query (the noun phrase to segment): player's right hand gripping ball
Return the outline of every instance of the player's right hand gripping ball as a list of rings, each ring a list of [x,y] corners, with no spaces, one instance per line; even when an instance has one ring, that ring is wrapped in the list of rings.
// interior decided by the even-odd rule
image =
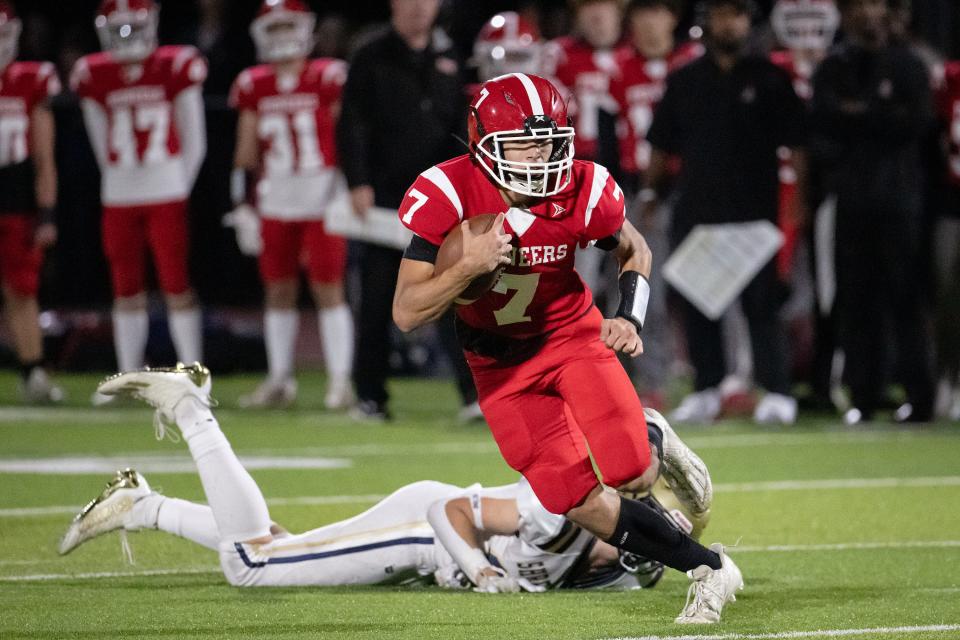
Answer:
[[[438,275],[452,266],[459,261],[463,254],[463,247],[462,228],[457,224],[445,238],[439,249],[434,267],[434,274]],[[476,301],[485,293],[494,287],[499,279],[502,265],[493,271],[474,278],[454,302],[459,305],[468,305]],[[481,214],[467,220],[473,234],[481,234],[489,231],[497,219],[497,214]]]

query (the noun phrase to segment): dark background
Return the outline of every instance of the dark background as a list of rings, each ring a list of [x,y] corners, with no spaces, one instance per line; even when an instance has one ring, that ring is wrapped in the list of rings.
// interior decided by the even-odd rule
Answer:
[[[260,4],[260,0],[165,0],[160,13],[160,41],[164,44],[196,44],[210,60],[210,78],[205,86],[209,151],[192,198],[192,232],[191,271],[204,306],[260,306],[261,294],[254,260],[239,255],[231,230],[222,228],[220,218],[230,207],[228,190],[236,115],[226,106],[226,92],[239,71],[255,62],[254,49],[247,30]],[[99,0],[21,0],[13,2],[24,23],[20,59],[42,59],[56,62],[65,86],[64,94],[55,101],[60,192],[58,218],[61,234],[59,244],[51,251],[44,272],[41,304],[46,308],[75,309],[106,309],[110,303],[109,281],[100,243],[99,174],[87,141],[77,103],[67,87],[70,67],[80,55],[100,49],[92,23]],[[564,1],[446,0],[440,19],[464,60],[469,54],[474,36],[486,19],[499,10],[523,9],[538,17],[545,38],[562,35],[570,26]],[[390,18],[388,1],[325,2],[306,0],[319,16],[317,54],[347,57],[357,41]],[[947,57],[960,58],[960,3],[956,0],[916,0],[914,7],[914,30]],[[688,3],[680,30],[684,32],[692,25],[693,5]],[[765,16],[772,0],[758,0]]]

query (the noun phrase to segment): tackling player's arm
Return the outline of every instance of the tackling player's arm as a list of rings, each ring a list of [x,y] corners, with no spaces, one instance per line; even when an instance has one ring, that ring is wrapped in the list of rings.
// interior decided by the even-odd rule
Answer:
[[[474,235],[466,221],[461,223],[462,239],[462,256],[456,263],[438,275],[434,273],[434,265],[432,261],[405,258],[401,261],[393,305],[393,320],[402,331],[407,332],[439,319],[475,277],[494,271],[498,266],[509,264],[512,250],[511,236],[503,232],[504,214],[500,214],[489,231]],[[430,242],[421,238],[419,242]]]
[[[30,141],[31,154],[35,169],[35,193],[39,216],[38,224],[35,234],[35,244],[43,248],[51,247],[56,241],[57,233],[54,216],[57,196],[57,173],[54,152],[55,126],[52,113],[47,103],[43,102],[34,107],[31,114]]]
[[[492,565],[483,550],[483,539],[493,535],[516,535],[521,521],[516,499],[490,498],[474,494],[435,502],[428,511],[428,520],[441,543],[469,579],[483,591],[520,591],[519,583],[500,569]]]

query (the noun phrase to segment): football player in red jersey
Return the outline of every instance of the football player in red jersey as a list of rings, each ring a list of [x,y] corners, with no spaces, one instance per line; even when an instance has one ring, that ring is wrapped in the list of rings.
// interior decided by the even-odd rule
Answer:
[[[322,215],[339,181],[334,133],[346,71],[346,63],[332,58],[308,59],[312,47],[315,17],[300,0],[267,0],[250,28],[262,64],[243,71],[234,83],[230,98],[232,106],[240,111],[235,155],[234,198],[236,209],[230,214],[244,252],[257,255],[266,293],[264,329],[269,371],[267,380],[241,402],[248,406],[286,406],[296,398],[296,383],[293,375],[294,345],[298,330],[298,277],[305,268],[316,305],[329,382],[325,399],[327,408],[342,409],[353,403],[351,376],[354,342],[352,317],[344,298],[343,281],[346,257],[346,240],[326,233]],[[256,188],[246,191],[249,173],[256,173]]]
[[[947,61],[944,66],[944,75],[939,88],[937,99],[939,116],[946,135],[947,163],[947,195],[944,201],[947,206],[942,215],[937,235],[940,250],[938,260],[940,264],[939,303],[937,326],[939,380],[935,409],[937,416],[960,422],[960,247],[960,141],[960,61]]]
[[[627,7],[627,28],[631,45],[618,50],[617,65],[620,73],[611,80],[610,91],[618,106],[620,114],[620,159],[622,172],[629,175],[641,174],[650,166],[651,148],[645,137],[651,123],[653,111],[663,94],[666,78],[670,72],[703,54],[703,46],[698,42],[687,42],[676,46],[674,35],[678,22],[679,8],[677,0],[633,0]]]
[[[840,23],[839,11],[832,0],[778,0],[774,6],[771,15],[771,25],[779,43],[786,48],[771,52],[771,61],[785,70],[793,81],[794,90],[800,98],[808,102],[812,96],[812,77],[817,66],[826,56]],[[798,167],[789,148],[781,148],[778,152],[781,158],[780,175],[780,202],[779,223],[785,235],[785,243],[778,256],[778,270],[782,278],[788,279],[798,237],[798,225],[806,214],[798,211],[797,174]]]
[[[606,485],[631,492],[648,487],[660,471],[672,478],[695,512],[701,513],[712,491],[703,466],[669,428],[646,423],[641,404],[614,353],[641,354],[640,332],[646,310],[651,256],[642,237],[624,217],[624,195],[607,170],[596,163],[573,160],[573,132],[560,91],[542,77],[512,73],[486,82],[471,104],[468,119],[470,153],[429,168],[421,174],[408,191],[399,210],[401,221],[416,233],[400,266],[393,308],[394,322],[406,332],[441,317],[475,277],[503,268],[495,287],[471,304],[456,307],[461,340],[476,383],[483,411],[506,462],[523,474],[544,506],[618,547],[690,573],[696,596],[676,620],[682,623],[718,622],[722,607],[742,584],[740,572],[718,544],[707,550],[677,530],[665,527],[643,503],[605,491],[592,468],[591,453]],[[614,252],[620,265],[621,304],[615,318],[603,319],[573,266],[575,249],[590,246]],[[456,263],[437,275],[434,268],[437,252],[446,235],[458,224],[462,231],[462,255]],[[498,213],[496,223],[485,233],[473,234],[466,219],[489,213]]]
[[[609,81],[619,73],[617,66],[617,50],[624,46],[622,39],[623,4],[621,0],[573,0],[576,35],[561,37],[549,43],[546,52],[545,68],[543,74],[553,79],[570,106],[570,115],[574,119],[576,131],[575,145],[576,157],[596,161],[600,143],[601,111],[611,117],[618,109],[609,92]]]
[[[22,375],[21,393],[28,402],[60,401],[63,397],[63,391],[51,382],[42,365],[43,353],[42,335],[39,327],[37,293],[44,250],[56,242],[57,234],[54,219],[57,191],[57,177],[54,159],[54,120],[47,101],[61,90],[54,66],[48,62],[16,62],[21,23],[10,4],[0,0],[0,275],[5,309]]]
[[[201,314],[188,276],[188,237],[187,202],[205,153],[206,139],[201,85],[207,76],[206,62],[195,48],[187,46],[157,46],[158,9],[152,0],[103,0],[94,21],[103,51],[78,59],[71,75],[71,86],[80,99],[88,135],[101,171],[102,229],[104,248],[110,267],[114,298],[114,340],[120,369],[126,371],[142,367],[148,334],[147,296],[145,290],[145,263],[148,246],[167,305],[170,331],[179,361],[193,362],[202,358]]]
[[[645,137],[653,119],[653,112],[664,92],[667,74],[703,54],[703,47],[698,41],[676,45],[674,33],[677,27],[680,8],[676,0],[632,0],[626,8],[626,23],[629,45],[618,51],[619,74],[611,80],[610,91],[619,106],[618,130],[621,175],[630,193],[636,192],[650,163],[652,150]],[[645,406],[663,411],[667,402],[663,390],[671,362],[669,323],[667,319],[666,286],[656,269],[651,279],[651,299],[647,314],[653,321],[647,343],[648,347],[643,365],[631,372]],[[669,212],[660,208],[642,217],[642,229],[653,254],[662,258],[670,252],[667,232]],[[640,193],[634,203],[642,209],[647,193]]]

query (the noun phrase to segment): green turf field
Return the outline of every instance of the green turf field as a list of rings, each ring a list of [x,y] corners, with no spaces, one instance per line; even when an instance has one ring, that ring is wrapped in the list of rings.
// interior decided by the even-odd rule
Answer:
[[[116,534],[91,542],[64,559],[55,555],[56,541],[78,507],[97,494],[111,474],[98,471],[76,473],[24,472],[51,464],[59,471],[86,465],[153,464],[184,471],[143,474],[167,495],[203,500],[185,445],[154,441],[149,410],[136,407],[94,409],[85,404],[96,377],[65,378],[73,402],[68,408],[28,409],[15,403],[13,375],[3,374],[0,385],[0,638],[471,638],[585,638],[699,636],[720,637],[827,637],[932,639],[960,637],[960,425],[905,430],[879,424],[846,430],[835,420],[808,421],[791,429],[759,429],[741,422],[678,431],[710,466],[716,488],[712,521],[703,539],[740,545],[730,553],[742,568],[747,588],[717,626],[702,628],[678,627],[671,622],[684,603],[687,579],[669,573],[654,590],[628,593],[569,592],[515,596],[444,592],[437,588],[235,589],[224,583],[213,553],[156,531],[130,534],[136,565],[124,564]],[[421,479],[494,485],[514,481],[483,426],[459,426],[452,420],[457,406],[452,386],[441,382],[399,381],[393,387],[398,421],[388,426],[359,425],[320,410],[322,379],[303,375],[299,408],[286,414],[236,410],[235,398],[256,384],[253,378],[215,379],[213,392],[222,402],[217,416],[236,450],[268,467],[293,458],[326,459],[331,469],[262,468],[252,472],[270,502],[272,517],[295,532],[355,514],[400,485]]]

